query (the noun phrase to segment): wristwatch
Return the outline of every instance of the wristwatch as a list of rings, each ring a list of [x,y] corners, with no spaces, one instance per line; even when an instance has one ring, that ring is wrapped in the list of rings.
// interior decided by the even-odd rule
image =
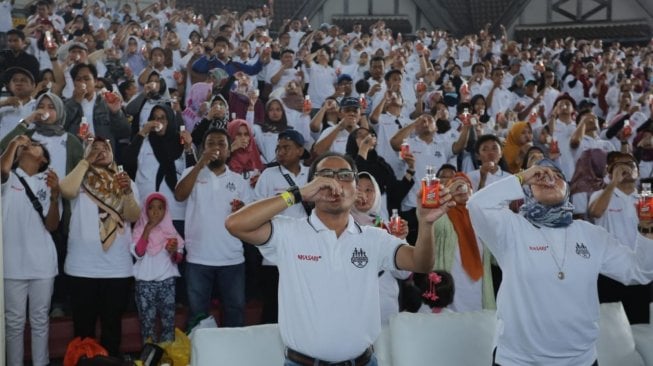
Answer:
[[[294,198],[294,203],[296,204],[302,202],[302,198],[299,187],[295,185],[288,188],[287,191],[288,192],[292,194]]]

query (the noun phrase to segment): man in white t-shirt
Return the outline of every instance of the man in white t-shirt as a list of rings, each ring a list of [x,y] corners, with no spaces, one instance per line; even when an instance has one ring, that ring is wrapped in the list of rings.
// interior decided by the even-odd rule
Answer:
[[[278,134],[278,141],[276,151],[276,161],[280,164],[265,169],[258,180],[254,190],[254,198],[258,200],[282,194],[291,186],[304,186],[308,179],[308,167],[302,164],[303,160],[309,158],[310,154],[304,147],[304,137],[296,130],[289,129]],[[262,323],[278,323],[278,293],[279,273],[277,267],[264,257],[260,271],[260,296],[263,303],[262,318]],[[306,203],[292,206],[284,210],[280,215],[298,218],[306,218],[310,213],[310,207]]]
[[[475,151],[476,157],[480,162],[479,168],[468,173],[469,180],[472,184],[472,189],[476,191],[480,190],[494,182],[502,179],[511,174],[501,169],[499,163],[502,157],[502,144],[500,139],[496,135],[487,134],[479,137],[475,145]]]
[[[591,195],[588,212],[595,224],[603,227],[614,236],[619,238],[633,249],[638,234],[637,227],[639,219],[636,206],[639,196],[636,187],[638,172],[636,160],[632,155],[620,152],[610,152],[607,159],[607,167],[609,182],[604,189],[595,192]],[[622,302],[630,323],[648,323],[650,314],[649,305],[650,300],[649,285],[637,285],[627,286],[601,275],[598,282],[599,298],[601,302]]]
[[[35,100],[31,97],[35,87],[35,81],[33,75],[26,69],[19,67],[11,67],[5,71],[4,75],[8,89],[13,95],[0,100],[0,139],[4,138],[7,134],[15,128],[21,120],[33,112],[35,104]]]
[[[437,139],[436,134],[436,120],[431,114],[423,114],[419,118],[403,127],[391,138],[390,143],[393,149],[399,153],[401,146],[405,139],[409,143],[410,153],[415,157],[415,173],[414,177],[418,182],[425,177],[428,167],[433,167],[436,171],[463,150],[469,136],[471,124],[463,125],[456,141],[445,139]],[[409,227],[409,233],[407,239],[409,243],[414,242],[417,234],[417,227],[416,208],[418,207],[417,196],[421,186],[415,183],[409,192],[403,199],[401,205],[402,217],[408,221]]]
[[[224,129],[209,129],[205,135],[202,145],[203,152],[197,164],[185,170],[175,189],[175,200],[187,202],[185,225],[187,260],[185,276],[189,303],[189,319],[195,319],[199,314],[210,314],[211,295],[215,285],[218,289],[224,313],[224,327],[244,326],[245,288],[245,268],[242,242],[228,232],[223,224],[226,217],[250,201],[251,191],[249,184],[241,175],[230,171],[226,164],[230,154],[229,137]]]
[[[320,136],[314,146],[314,150],[317,156],[329,151],[345,154],[346,150],[346,146],[349,135],[357,126],[361,118],[360,100],[352,97],[345,97],[340,103],[340,120],[337,125],[329,127],[323,130]]]
[[[277,264],[280,274],[279,299],[279,325],[282,339],[286,347],[286,364],[312,365],[333,363],[370,366],[377,364],[371,345],[380,334],[381,328],[378,271],[400,269],[416,272],[429,272],[433,266],[432,223],[444,214],[451,204],[449,195],[442,197],[442,207],[435,209],[418,208],[420,231],[415,247],[404,245],[401,240],[378,228],[358,225],[349,213],[356,199],[356,183],[357,175],[355,163],[347,156],[330,153],[320,156],[312,165],[310,171],[313,179],[303,187],[294,187],[278,196],[258,201],[229,216],[225,225],[231,233],[246,242],[257,245],[264,257]],[[300,219],[276,216],[284,210],[305,200],[314,203],[315,207],[309,217]]]

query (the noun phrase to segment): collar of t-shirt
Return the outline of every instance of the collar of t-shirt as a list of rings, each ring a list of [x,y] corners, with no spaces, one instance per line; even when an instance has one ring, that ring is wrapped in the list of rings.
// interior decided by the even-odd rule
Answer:
[[[334,231],[327,227],[319,218],[316,213],[316,210],[312,210],[312,212],[308,219],[309,223],[317,232],[324,231]],[[361,232],[360,227],[355,222],[354,218],[350,214],[349,216],[348,225],[345,231],[346,231],[352,234],[356,234]]]

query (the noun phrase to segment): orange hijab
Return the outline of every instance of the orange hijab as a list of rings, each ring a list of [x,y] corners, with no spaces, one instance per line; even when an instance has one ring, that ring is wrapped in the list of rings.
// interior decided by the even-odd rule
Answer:
[[[483,276],[483,265],[480,253],[468,211],[465,205],[456,205],[448,210],[448,216],[453,225],[455,231],[458,237],[458,245],[460,252],[462,267],[472,280],[477,281]],[[472,189],[472,184],[466,174],[458,172],[447,183],[448,188],[457,180],[464,180],[470,190]]]
[[[510,130],[507,136],[503,150],[503,156],[507,164],[509,172],[514,174],[520,171],[521,166],[521,162],[519,158],[521,148],[523,144],[519,144],[519,139],[522,133],[526,128],[530,128],[529,122],[516,122]]]

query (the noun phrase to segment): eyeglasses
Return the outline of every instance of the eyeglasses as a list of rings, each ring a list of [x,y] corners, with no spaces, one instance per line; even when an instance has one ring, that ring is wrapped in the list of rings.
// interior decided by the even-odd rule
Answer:
[[[337,171],[330,169],[323,169],[315,172],[315,176],[321,177],[332,178],[337,178],[337,180],[345,182],[350,182],[354,180],[356,176],[356,172],[352,170],[346,169],[341,169]]]

